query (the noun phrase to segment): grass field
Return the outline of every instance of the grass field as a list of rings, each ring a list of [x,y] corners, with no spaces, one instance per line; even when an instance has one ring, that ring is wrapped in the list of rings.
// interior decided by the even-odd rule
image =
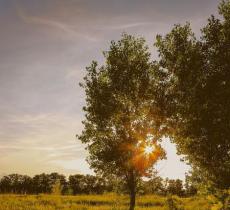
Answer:
[[[105,195],[89,195],[69,196],[47,195],[0,195],[0,210],[127,210],[128,206],[129,198],[126,196],[120,196],[112,194]],[[171,209],[184,210],[211,210],[211,204],[209,200],[205,198],[200,197],[184,198],[180,198],[176,197],[168,198],[152,195],[147,196],[143,196],[137,197],[137,201],[136,210],[167,210]]]

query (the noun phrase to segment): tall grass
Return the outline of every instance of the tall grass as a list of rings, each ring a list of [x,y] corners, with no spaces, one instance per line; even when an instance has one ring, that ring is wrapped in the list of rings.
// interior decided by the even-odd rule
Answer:
[[[71,196],[49,195],[0,195],[0,210],[127,210],[128,208],[129,199],[127,196],[123,196],[114,194],[108,194],[104,195],[87,195]],[[179,198],[175,196],[167,198],[154,195],[147,195],[143,196],[137,197],[136,206],[136,210],[201,210],[211,210],[211,203],[205,198],[201,197],[183,198]]]

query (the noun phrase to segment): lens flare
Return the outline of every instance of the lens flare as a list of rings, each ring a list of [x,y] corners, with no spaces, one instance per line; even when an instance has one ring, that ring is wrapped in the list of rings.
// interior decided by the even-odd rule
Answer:
[[[144,152],[147,156],[148,155],[152,153],[153,153],[153,152],[155,149],[156,148],[152,145],[150,145],[152,146],[148,145],[144,148]]]

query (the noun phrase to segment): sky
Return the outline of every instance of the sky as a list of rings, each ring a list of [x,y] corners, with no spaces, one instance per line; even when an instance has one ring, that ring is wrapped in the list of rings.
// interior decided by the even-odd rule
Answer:
[[[153,45],[156,34],[164,35],[172,29],[173,25],[179,23],[183,24],[189,21],[194,32],[199,36],[201,27],[206,23],[209,16],[217,13],[218,0],[75,0],[0,0],[0,174],[18,173],[32,175],[44,172],[49,173],[55,171],[66,175],[78,173],[92,173],[85,160],[87,153],[80,141],[76,138],[76,134],[80,134],[83,127],[81,122],[84,118],[83,108],[85,101],[84,91],[78,85],[86,73],[85,68],[94,60],[104,63],[102,52],[109,48],[111,40],[118,40],[123,32],[144,37],[149,45],[153,58],[157,58],[157,52]],[[181,157],[177,156],[175,145],[171,144],[168,140],[164,140],[163,145],[167,152],[167,159],[160,162],[157,166],[160,176],[172,178],[184,178],[184,173],[189,170],[189,166],[179,161]]]

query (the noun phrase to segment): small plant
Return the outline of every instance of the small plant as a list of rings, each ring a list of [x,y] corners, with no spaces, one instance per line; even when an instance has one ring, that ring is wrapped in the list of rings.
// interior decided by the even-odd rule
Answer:
[[[178,208],[177,208],[175,203],[172,197],[173,196],[169,196],[166,201],[168,209],[169,210],[178,210]]]
[[[62,193],[62,186],[60,180],[56,180],[56,181],[52,187],[52,194],[55,195],[61,195]]]
[[[170,194],[170,197],[169,195],[166,201],[167,206],[168,210],[184,210],[184,207],[183,209],[182,204],[180,200],[173,198]]]

